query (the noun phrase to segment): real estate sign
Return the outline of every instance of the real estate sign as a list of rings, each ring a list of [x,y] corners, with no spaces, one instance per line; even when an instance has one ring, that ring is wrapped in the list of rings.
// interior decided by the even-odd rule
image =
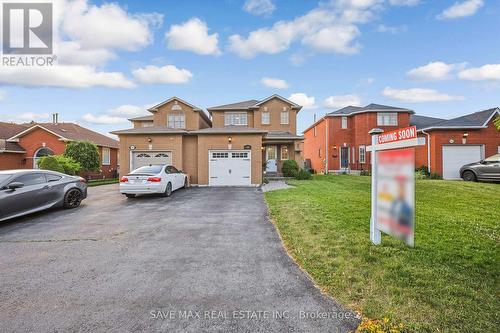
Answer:
[[[381,151],[376,152],[378,161],[377,174],[377,182],[376,193],[377,197],[376,220],[376,228],[385,233],[405,241],[408,245],[413,246],[414,240],[414,218],[415,206],[414,201],[415,183],[414,179],[415,157],[415,153],[414,148],[406,148],[404,149]]]
[[[410,246],[414,246],[415,204],[415,151],[412,147],[425,144],[425,139],[417,138],[417,131],[415,126],[411,126],[384,133],[381,129],[374,129],[370,132],[372,136],[372,145],[367,150],[372,152],[371,156],[372,172],[372,199],[370,229],[370,238],[374,244],[381,244],[381,231],[406,242]]]

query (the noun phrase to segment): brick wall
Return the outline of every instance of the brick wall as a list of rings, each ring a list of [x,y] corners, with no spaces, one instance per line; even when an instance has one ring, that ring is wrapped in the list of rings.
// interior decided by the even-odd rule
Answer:
[[[326,154],[326,142],[325,138],[326,132],[326,123],[325,119],[321,119],[323,120],[318,121],[316,125],[310,128],[304,132],[304,151],[303,155],[305,160],[309,159],[311,162],[311,168],[317,172],[323,172],[325,168],[324,162]],[[316,134],[314,129],[314,128],[316,128]]]
[[[24,168],[26,167],[23,161],[25,162],[24,157],[26,155],[19,153],[0,153],[0,170],[4,170],[17,169]]]

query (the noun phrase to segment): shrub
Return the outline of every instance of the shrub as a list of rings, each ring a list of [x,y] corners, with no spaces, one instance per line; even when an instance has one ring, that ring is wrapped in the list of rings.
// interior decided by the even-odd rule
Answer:
[[[422,173],[421,174],[429,176],[429,170],[427,166],[423,165],[419,167],[414,170],[418,173]]]
[[[298,175],[299,171],[299,167],[296,161],[294,160],[287,160],[283,162],[282,171],[283,175],[286,177],[295,177]]]
[[[429,178],[432,179],[438,179],[438,180],[442,179],[441,175],[440,175],[437,173],[434,173],[430,174]]]
[[[58,161],[55,156],[44,156],[38,161],[38,165],[40,169],[55,171],[57,172],[64,173],[64,169]]]
[[[269,183],[269,179],[265,178],[263,178],[263,184],[268,184]]]
[[[310,172],[306,171],[301,169],[297,174],[295,178],[298,180],[308,180],[312,179],[312,176]]]
[[[97,146],[89,141],[74,141],[67,144],[64,154],[64,156],[72,158],[76,162],[80,165],[82,171],[98,171],[100,166],[100,158]]]
[[[62,155],[56,155],[58,156],[54,156],[54,157],[63,168],[64,169],[64,173],[70,175],[76,175],[81,169],[81,168],[80,164],[73,159],[73,158]]]
[[[361,170],[360,173],[361,176],[371,176],[371,172],[367,170]]]

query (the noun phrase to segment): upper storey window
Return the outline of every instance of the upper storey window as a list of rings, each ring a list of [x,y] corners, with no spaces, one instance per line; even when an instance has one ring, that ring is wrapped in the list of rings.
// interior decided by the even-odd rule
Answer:
[[[229,112],[231,113],[226,112],[224,115],[225,121],[225,126],[233,125],[238,126],[246,126],[247,124],[247,113],[245,112]]]
[[[181,104],[180,106],[177,101],[174,101],[174,103],[171,108],[172,111],[178,111],[182,110]]]
[[[289,113],[285,106],[281,112],[281,122],[279,122],[283,125],[285,125],[289,124]]]
[[[383,113],[379,112],[381,113],[377,113],[377,126],[397,126],[398,124],[398,120],[397,113]]]
[[[348,121],[346,116],[342,116],[341,121],[341,128],[343,129],[347,129],[347,123]]]
[[[169,114],[167,120],[168,120],[167,125],[167,126],[171,128],[184,129],[185,127],[185,116],[186,115],[178,113],[180,114]]]
[[[142,127],[150,127],[154,126],[154,123],[151,121],[144,121],[141,123]]]
[[[270,123],[270,113],[267,111],[263,111],[262,114],[262,124],[265,125],[269,125]]]

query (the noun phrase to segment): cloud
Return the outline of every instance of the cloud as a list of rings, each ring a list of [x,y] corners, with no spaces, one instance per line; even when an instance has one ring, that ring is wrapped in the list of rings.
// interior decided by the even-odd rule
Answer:
[[[59,65],[50,67],[2,67],[0,71],[0,83],[23,86],[42,86],[55,87],[78,88],[88,88],[94,86],[98,86],[112,88],[131,88],[136,87],[134,83],[126,78],[122,73],[116,72],[103,72],[97,71],[93,66],[65,65]]]
[[[414,103],[433,102],[444,102],[451,101],[462,100],[465,98],[461,96],[454,96],[442,93],[432,89],[415,88],[409,89],[396,89],[387,87],[383,90],[382,95],[390,99],[402,102]]]
[[[361,46],[355,40],[361,35],[357,25],[365,23],[374,18],[376,13],[382,9],[383,0],[340,0],[319,6],[304,15],[288,21],[278,21],[270,27],[261,28],[250,32],[247,37],[236,34],[229,36],[229,50],[244,58],[252,58],[259,54],[276,54],[288,50],[293,42],[299,42],[316,51],[343,54],[352,54],[358,52]]]
[[[452,78],[455,72],[465,67],[467,63],[455,64],[447,64],[438,60],[437,62],[431,62],[426,65],[412,69],[407,72],[407,76],[413,79],[421,81],[432,81],[443,80]]]
[[[8,93],[4,90],[0,90],[0,101],[4,100],[6,98],[7,94]]]
[[[87,113],[83,115],[82,119],[86,122],[94,124],[120,124],[125,123],[128,119],[119,117],[107,115],[100,115],[96,116],[90,113]]]
[[[317,108],[316,104],[315,103],[315,97],[310,97],[308,96],[304,93],[293,93],[287,98],[291,101],[299,105],[303,106],[304,109],[313,109]]]
[[[325,99],[323,105],[327,108],[335,109],[342,108],[348,106],[360,106],[361,104],[361,100],[359,96],[352,94],[348,94],[350,95],[344,95],[330,96]]]
[[[444,10],[444,11],[436,17],[439,19],[454,19],[466,17],[474,15],[484,4],[483,0],[464,0],[466,1],[456,2],[450,7]]]
[[[463,80],[478,81],[500,81],[500,64],[488,64],[483,66],[475,68],[464,69],[458,73],[458,77]]]
[[[152,65],[145,66],[147,67],[137,69],[132,72],[134,76],[139,82],[147,84],[184,84],[190,81],[193,75],[189,70],[185,69],[180,69],[172,65],[168,65],[161,67],[159,67]]]
[[[389,0],[389,2],[391,5],[398,6],[415,6],[419,4],[420,4],[420,0]]]
[[[204,55],[220,55],[221,53],[218,47],[218,34],[216,33],[209,35],[208,32],[208,28],[205,22],[197,18],[193,18],[181,24],[171,26],[168,32],[165,33],[168,48],[176,50],[185,50]]]
[[[261,79],[261,83],[265,86],[270,88],[281,89],[287,89],[289,86],[287,82],[285,80],[267,77],[265,77]]]
[[[20,114],[10,115],[6,114],[0,115],[0,119],[3,121],[19,123],[24,123],[34,121],[43,121],[48,119],[50,114],[46,113],[40,113],[26,112]]]
[[[264,16],[268,16],[272,14],[272,13],[276,8],[275,4],[270,0],[246,0],[243,9],[250,14],[259,16],[260,15]]]
[[[379,24],[376,30],[376,31],[382,33],[386,33],[395,34],[405,32],[407,31],[407,27],[406,25],[398,26],[388,26],[383,24]]]
[[[131,51],[135,51],[149,44],[153,41],[153,35],[150,28],[160,26],[164,17],[161,14],[153,13],[142,15],[138,14],[134,15],[128,13],[116,3],[105,3],[101,6],[89,5],[86,0],[78,0],[71,2],[67,2],[64,11],[62,25],[62,31],[72,39],[79,41],[84,48],[113,48]]]

